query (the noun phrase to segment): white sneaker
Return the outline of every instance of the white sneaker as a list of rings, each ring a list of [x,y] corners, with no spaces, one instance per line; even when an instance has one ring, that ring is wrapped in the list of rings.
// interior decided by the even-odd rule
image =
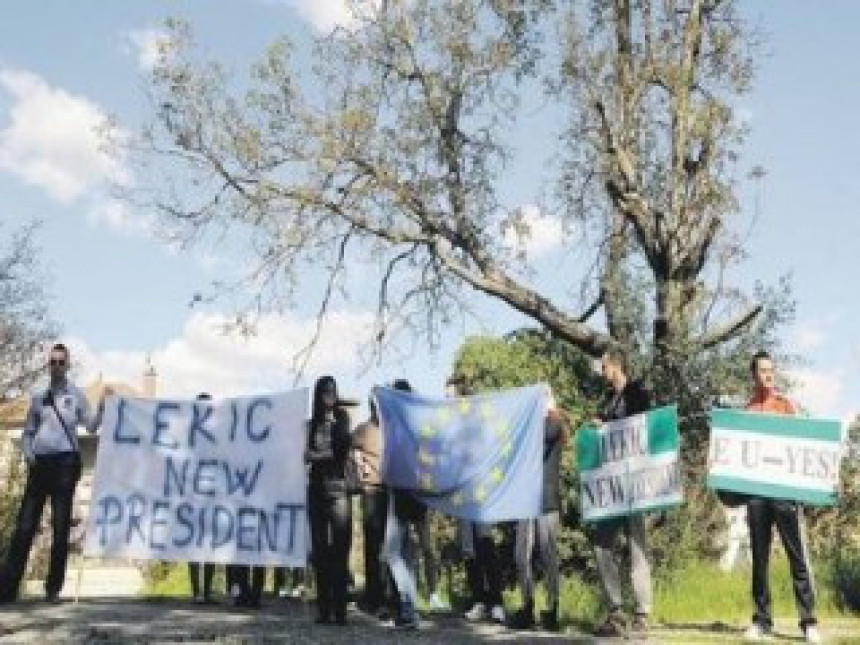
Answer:
[[[432,611],[445,611],[449,609],[449,606],[439,597],[438,593],[433,592],[431,595],[429,601],[429,609]]]
[[[486,616],[486,608],[483,603],[477,602],[470,610],[465,613],[465,618],[470,621],[475,622],[483,620]]]
[[[305,590],[304,585],[300,584],[293,588],[290,596],[294,599],[300,599],[304,597],[304,592]]]
[[[491,613],[491,617],[492,621],[501,624],[505,624],[506,618],[505,611],[501,605],[497,605],[492,608]]]
[[[822,643],[823,639],[818,629],[815,625],[807,625],[804,630],[804,634],[805,642],[810,643]]]
[[[768,629],[757,623],[752,623],[745,632],[743,638],[747,641],[763,641],[770,640],[770,634]]]
[[[239,597],[241,594],[241,589],[240,585],[236,584],[233,584],[230,589],[230,594],[231,598],[235,599]]]

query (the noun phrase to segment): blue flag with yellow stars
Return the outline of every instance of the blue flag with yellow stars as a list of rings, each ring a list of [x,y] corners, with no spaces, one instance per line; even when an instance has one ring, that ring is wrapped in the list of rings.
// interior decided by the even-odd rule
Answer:
[[[427,506],[444,514],[469,520],[490,523],[531,518],[540,516],[542,505],[544,428],[549,389],[544,383],[532,386],[467,397],[432,398],[413,393],[381,387],[373,389],[385,444],[381,469],[384,483],[390,487],[413,490]]]

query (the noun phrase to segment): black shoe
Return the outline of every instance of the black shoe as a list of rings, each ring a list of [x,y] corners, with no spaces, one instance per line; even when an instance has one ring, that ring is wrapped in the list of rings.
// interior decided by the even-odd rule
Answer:
[[[45,595],[45,601],[50,604],[60,604],[61,601],[58,592],[50,592]]]
[[[594,635],[601,637],[617,637],[624,636],[627,631],[627,626],[625,616],[619,611],[612,611],[607,617],[603,623],[594,630]]]
[[[522,608],[514,613],[509,621],[508,626],[513,629],[522,630],[531,630],[534,626],[534,616],[532,611],[527,608]]]
[[[335,618],[335,624],[339,626],[345,626],[347,623],[347,619],[345,614],[338,614]]]
[[[541,612],[540,617],[541,626],[545,631],[558,632],[560,628],[558,620],[558,615],[557,606],[553,606],[552,608]]]
[[[648,617],[646,614],[636,614],[632,622],[631,627],[631,631],[641,634],[645,633],[649,630]]]
[[[331,624],[331,619],[329,615],[324,614],[319,616],[315,619],[315,624],[322,625],[327,625]]]

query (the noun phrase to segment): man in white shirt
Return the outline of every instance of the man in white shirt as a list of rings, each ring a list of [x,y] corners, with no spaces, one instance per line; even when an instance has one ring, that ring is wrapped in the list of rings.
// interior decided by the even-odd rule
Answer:
[[[100,426],[105,400],[100,401],[96,415],[92,418],[84,392],[67,380],[70,360],[69,349],[58,342],[50,351],[48,366],[50,375],[50,383],[48,388],[32,397],[21,442],[21,448],[28,465],[28,476],[8,554],[0,579],[0,602],[11,602],[16,600],[34,537],[39,525],[46,500],[51,499],[52,541],[49,569],[45,587],[48,602],[57,602],[65,577],[74,492],[81,473],[81,461],[77,432],[78,425],[84,425],[91,434]]]

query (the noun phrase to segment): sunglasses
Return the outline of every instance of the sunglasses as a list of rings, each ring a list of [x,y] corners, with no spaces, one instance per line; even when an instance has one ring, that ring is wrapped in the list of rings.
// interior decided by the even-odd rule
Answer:
[[[54,366],[65,366],[66,364],[66,360],[64,359],[50,359],[49,361],[49,365],[53,367]]]

